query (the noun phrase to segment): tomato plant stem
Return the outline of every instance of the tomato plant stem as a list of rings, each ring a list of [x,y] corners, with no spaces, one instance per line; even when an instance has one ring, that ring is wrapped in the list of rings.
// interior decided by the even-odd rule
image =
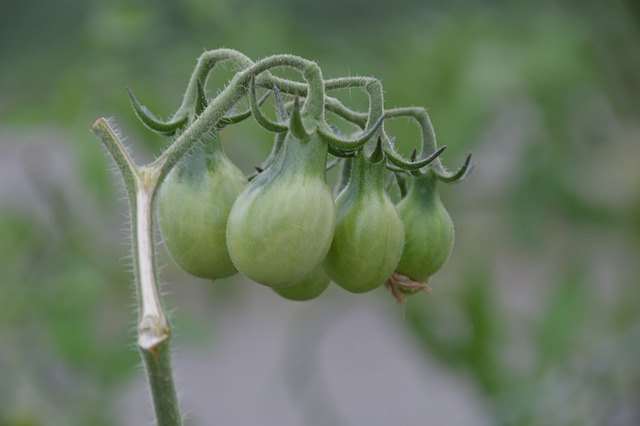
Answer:
[[[153,235],[154,196],[159,180],[162,164],[155,167],[146,166],[138,167],[129,155],[116,132],[105,119],[100,119],[92,126],[92,131],[107,149],[114,159],[123,177],[129,200],[131,219],[131,234],[138,313],[137,343],[144,365],[149,385],[158,426],[179,426],[183,424],[175,389],[170,356],[170,343],[171,331],[170,324],[163,308],[157,280]]]

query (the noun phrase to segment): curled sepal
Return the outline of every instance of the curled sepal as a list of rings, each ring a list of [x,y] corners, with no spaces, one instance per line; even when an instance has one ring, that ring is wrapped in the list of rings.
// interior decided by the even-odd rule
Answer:
[[[475,163],[471,163],[472,153],[469,153],[465,160],[463,164],[456,172],[452,173],[448,172],[441,167],[439,168],[434,168],[433,172],[441,182],[448,183],[458,183],[466,179],[471,173],[475,167]]]
[[[251,108],[245,111],[234,115],[226,116],[219,120],[215,127],[219,128],[219,129],[229,125],[238,123],[250,117],[251,117],[252,113]],[[257,101],[257,105],[260,106],[264,103],[269,96],[271,92],[267,92],[261,96]]]
[[[396,167],[392,165],[387,164],[386,169],[394,173],[406,173],[406,171],[402,169]]]
[[[328,145],[328,152],[332,155],[336,157],[343,158],[352,158],[356,156],[356,151],[347,151],[339,149],[330,144],[326,144]],[[330,126],[334,133],[341,137],[345,137],[344,135],[338,127],[332,124]]]
[[[370,140],[373,135],[379,130],[383,123],[386,116],[384,115],[377,120],[373,126],[365,131],[360,135],[353,139],[342,138],[334,133],[320,127],[316,130],[321,138],[330,145],[332,145],[337,148],[346,151],[353,151],[357,150]]]
[[[390,163],[403,170],[410,171],[420,170],[419,169],[428,165],[438,158],[446,148],[446,146],[442,146],[426,158],[418,161],[407,161],[397,154],[396,154],[392,148],[385,148],[385,153]],[[412,159],[414,156],[412,154]]]
[[[309,134],[306,129],[304,125],[301,113],[301,107],[299,102],[299,98],[296,94],[294,101],[292,112],[290,117],[289,126],[289,132],[295,137],[299,139],[304,140],[309,138]]]
[[[254,166],[257,172],[248,176],[248,180],[251,181],[270,166],[275,160],[280,152],[286,138],[287,133],[276,133],[274,142],[270,153],[268,157],[258,165]]]
[[[339,158],[350,158],[355,156],[355,151],[345,151],[335,147],[333,145],[329,144],[328,145],[328,153],[332,155]]]
[[[407,179],[407,175],[403,173],[396,173],[398,172],[394,173],[395,179],[398,185],[399,190],[401,199],[406,197],[405,196],[407,195],[409,188],[408,180]]]
[[[389,279],[385,282],[385,286],[390,292],[393,298],[400,304],[406,304],[406,296],[415,294],[419,292],[425,292],[433,296],[431,287],[426,282],[417,282],[412,280],[408,277],[394,272]]]
[[[155,132],[167,136],[174,135],[178,129],[186,124],[188,120],[187,116],[175,119],[173,121],[163,122],[153,115],[145,106],[141,105],[131,90],[128,87],[127,90],[132,106],[137,117],[146,127]]]
[[[382,145],[382,138],[378,137],[374,150],[368,158],[368,160],[372,163],[377,163],[381,162],[384,158],[384,155]]]
[[[279,133],[275,135],[275,136],[271,151],[268,157],[262,162],[260,166],[263,170],[270,166],[274,162],[283,145],[286,138],[287,133]]]
[[[286,107],[283,101],[281,96],[280,91],[276,85],[273,89],[275,98],[276,110],[278,120],[283,121],[288,120],[289,116],[287,112]]]
[[[283,124],[273,121],[263,114],[258,103],[256,91],[255,79],[255,75],[252,75],[250,82],[249,96],[250,100],[250,108],[253,115],[258,124],[267,130],[278,133],[282,133],[287,131],[287,126]]]
[[[196,81],[196,97],[195,108],[194,112],[196,117],[200,116],[201,113],[206,109],[208,105],[208,101],[206,97],[206,93],[203,85],[199,77]]]

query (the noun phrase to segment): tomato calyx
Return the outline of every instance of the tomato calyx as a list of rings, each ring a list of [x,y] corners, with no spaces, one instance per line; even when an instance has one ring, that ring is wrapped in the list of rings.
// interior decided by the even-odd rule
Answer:
[[[432,288],[425,282],[421,282],[415,281],[408,277],[394,271],[385,283],[385,286],[395,300],[400,304],[405,304],[407,299],[406,296],[418,293],[419,292],[423,292],[427,293],[433,297]]]
[[[158,118],[152,113],[145,106],[140,103],[134,95],[131,89],[127,88],[128,95],[135,114],[142,123],[149,129],[159,134],[166,136],[173,136],[178,130],[186,125],[188,121],[188,115],[181,115],[171,120],[163,121]]]

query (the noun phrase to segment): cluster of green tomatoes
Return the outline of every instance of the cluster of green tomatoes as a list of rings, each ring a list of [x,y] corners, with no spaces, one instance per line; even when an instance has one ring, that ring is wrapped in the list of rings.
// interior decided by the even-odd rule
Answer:
[[[434,139],[425,109],[401,109],[385,111],[381,106],[371,108],[356,136],[350,138],[305,112],[313,109],[304,103],[313,102],[310,88],[307,97],[290,94],[286,103],[276,83],[266,94],[275,93],[278,121],[272,121],[259,109],[265,98],[257,99],[256,79],[253,75],[248,92],[251,107],[248,113],[220,120],[174,167],[161,185],[156,197],[159,226],[168,252],[182,269],[195,276],[214,280],[240,273],[251,280],[270,288],[283,297],[294,300],[308,300],[317,297],[333,282],[348,292],[364,293],[385,285],[398,301],[404,301],[404,295],[427,289],[427,280],[445,264],[450,255],[454,239],[454,227],[450,216],[440,200],[438,182],[458,182],[471,172],[469,158],[456,173],[447,172],[437,159],[444,148],[436,149],[433,140],[431,152],[413,153],[412,159],[404,159],[393,150],[394,142],[384,133],[383,122],[390,117],[408,115],[419,120],[425,140]],[[220,139],[219,128],[249,116],[276,135],[273,152],[254,175],[247,177],[224,153]],[[164,127],[131,95],[134,110],[147,126],[168,133]],[[338,187],[332,190],[327,183],[326,170],[337,164],[343,167]],[[193,118],[208,105],[204,91],[198,80],[198,100]],[[391,184],[398,185],[402,198],[397,204],[388,196]],[[423,151],[429,150],[429,144],[423,144]]]

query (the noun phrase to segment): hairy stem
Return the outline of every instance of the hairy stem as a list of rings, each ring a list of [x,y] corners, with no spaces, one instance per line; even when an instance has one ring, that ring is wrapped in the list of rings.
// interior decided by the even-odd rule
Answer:
[[[209,74],[218,63],[227,61],[232,62],[240,69],[244,69],[252,65],[253,61],[245,55],[235,50],[223,48],[204,52],[198,59],[197,64],[193,72],[184,95],[182,104],[173,116],[180,117],[189,115],[195,100],[196,94],[197,82],[200,81],[204,84]]]
[[[406,116],[410,117],[416,120],[420,128],[422,143],[418,158],[425,158],[437,151],[436,136],[428,113],[425,108],[417,107],[404,107],[402,108],[395,108],[387,111],[387,116],[390,118]],[[436,158],[433,164],[434,168],[439,171],[445,172],[443,167],[439,158]]]
[[[324,121],[323,111],[324,101],[324,88],[321,71],[316,63],[294,55],[274,55],[256,62],[236,74],[227,85],[199,116],[157,160],[149,166],[159,170],[158,179],[158,185],[162,182],[172,168],[190,149],[197,141],[202,139],[205,135],[248,91],[250,79],[254,74],[258,83],[259,75],[277,67],[287,67],[297,69],[302,72],[308,84],[303,86],[310,87],[303,108],[303,112],[316,122]]]
[[[235,50],[222,48],[204,52],[198,59],[196,66],[189,81],[182,103],[174,115],[173,119],[184,117],[189,115],[195,100],[197,81],[205,82],[209,74],[217,64],[224,62],[231,62],[240,70],[245,70],[255,63],[247,56]],[[257,86],[268,89],[276,87],[283,92],[289,94],[295,94],[306,98],[309,87],[307,84],[274,76],[267,72],[263,72],[256,80]],[[330,97],[325,97],[325,108],[338,115],[363,127],[367,119],[367,114],[355,112],[346,107],[337,99]],[[353,86],[362,86],[375,79],[370,77],[348,77],[344,79],[332,79],[326,81],[326,90],[336,89]]]
[[[105,119],[99,119],[92,127],[92,131],[107,149],[114,159],[123,177],[129,200],[131,219],[132,242],[136,296],[138,310],[137,343],[144,365],[149,384],[158,426],[181,426],[182,422],[173,379],[170,354],[170,346],[171,328],[163,307],[157,281],[153,235],[154,196],[158,185],[161,167],[148,166],[138,167],[133,161],[115,132]]]

